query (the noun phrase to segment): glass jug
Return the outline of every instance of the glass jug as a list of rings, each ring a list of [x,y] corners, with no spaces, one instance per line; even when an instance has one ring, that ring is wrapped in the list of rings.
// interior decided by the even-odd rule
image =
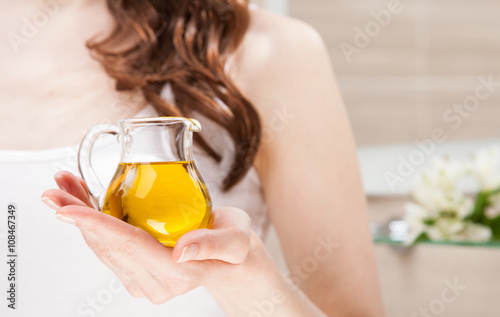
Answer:
[[[166,246],[173,247],[180,236],[191,230],[209,227],[211,220],[211,197],[196,167],[192,157],[192,146],[193,132],[201,131],[201,125],[197,120],[178,117],[152,117],[120,120],[117,125],[103,124],[92,128],[81,142],[78,154],[78,163],[80,172],[87,185],[92,196],[97,199],[101,211],[146,231]],[[99,136],[105,133],[117,135],[120,146],[120,161],[115,173],[107,189],[103,187],[92,167],[91,160],[92,147]]]

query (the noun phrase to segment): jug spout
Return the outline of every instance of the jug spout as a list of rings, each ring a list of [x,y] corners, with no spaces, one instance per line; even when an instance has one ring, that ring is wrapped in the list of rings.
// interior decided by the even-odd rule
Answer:
[[[195,132],[200,132],[202,128],[201,129],[201,125],[199,121],[195,119],[187,119],[190,121],[189,130]]]

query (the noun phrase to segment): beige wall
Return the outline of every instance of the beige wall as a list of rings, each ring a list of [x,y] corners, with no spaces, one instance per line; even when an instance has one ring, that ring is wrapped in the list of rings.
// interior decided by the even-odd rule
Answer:
[[[386,10],[391,0],[354,1],[350,0],[291,0],[289,5],[290,15],[305,21],[317,29],[327,44],[359,145],[366,145],[411,142],[419,138],[427,138],[435,127],[443,128],[452,139],[464,139],[494,137],[500,135],[500,90],[482,103],[455,131],[442,117],[444,112],[455,103],[461,103],[468,95],[473,94],[478,81],[478,76],[497,75],[496,79],[500,82],[500,2],[488,0],[467,1],[461,0],[420,1],[400,0],[401,12],[392,15],[390,23],[372,38],[369,45],[353,56],[349,64],[339,45],[343,42],[354,45],[355,27],[362,29],[374,21],[371,11]]]

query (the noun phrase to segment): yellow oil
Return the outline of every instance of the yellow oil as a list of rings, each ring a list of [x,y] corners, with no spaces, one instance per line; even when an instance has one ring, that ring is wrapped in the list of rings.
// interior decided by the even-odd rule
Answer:
[[[110,184],[104,201],[103,212],[144,230],[150,234],[166,246],[174,246],[179,237],[191,230],[210,227],[211,201],[206,186],[198,175],[194,162],[183,161],[177,162],[120,163]]]

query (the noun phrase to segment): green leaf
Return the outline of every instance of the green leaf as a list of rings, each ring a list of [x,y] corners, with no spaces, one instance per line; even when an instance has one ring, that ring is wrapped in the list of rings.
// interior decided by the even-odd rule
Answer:
[[[430,240],[425,232],[423,232],[415,239],[414,244],[416,244],[422,242],[428,241]]]
[[[500,187],[498,188],[493,190],[488,193],[491,195],[492,195],[500,193]]]
[[[470,220],[475,223],[477,223],[484,224],[487,219],[485,216],[484,212],[486,208],[490,204],[489,199],[491,193],[482,191],[477,194],[476,198],[476,202],[472,213],[468,218]]]
[[[488,219],[487,224],[492,230],[493,237],[496,239],[500,239],[500,216],[497,217],[493,219]]]
[[[437,219],[430,218],[426,218],[422,220],[423,224],[428,225],[426,226],[431,226],[435,224],[437,220]]]

